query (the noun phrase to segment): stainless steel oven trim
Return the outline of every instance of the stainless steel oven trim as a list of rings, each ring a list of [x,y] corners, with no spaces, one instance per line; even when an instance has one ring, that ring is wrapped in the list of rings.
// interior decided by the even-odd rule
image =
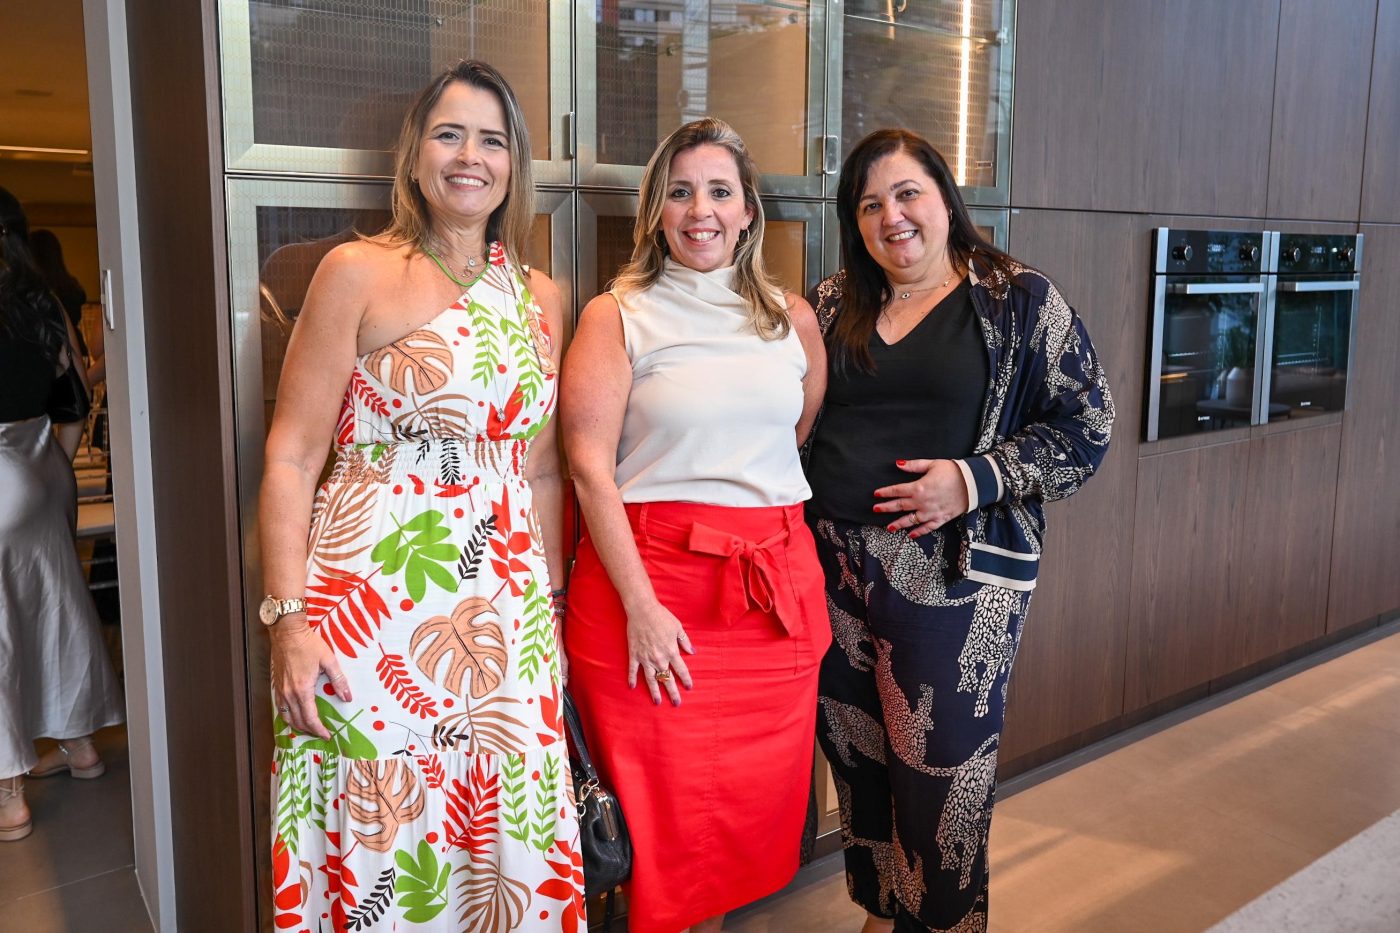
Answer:
[[[1154,244],[1154,273],[1160,275],[1166,273],[1166,268],[1168,252],[1168,243],[1170,232],[1170,228],[1164,226],[1155,229]]]
[[[1350,328],[1348,343],[1347,380],[1343,400],[1343,410],[1349,409],[1355,381],[1350,377],[1356,356],[1356,351],[1360,297],[1359,288],[1352,293],[1349,324]],[[1359,268],[1360,256],[1360,236],[1358,236],[1356,259],[1356,264]],[[1359,272],[1356,276],[1359,285]]]
[[[1330,280],[1291,280],[1278,282],[1278,291],[1293,293],[1325,292],[1332,291],[1359,291],[1359,278],[1346,281]]]
[[[1257,331],[1255,363],[1255,384],[1251,424],[1267,424],[1270,401],[1277,290],[1277,275],[1265,275],[1264,280],[1265,287],[1259,314],[1260,324]]]
[[[1168,293],[1175,295],[1206,295],[1262,293],[1264,287],[1262,282],[1246,283],[1235,282],[1227,283],[1205,282],[1173,283],[1168,285]]]
[[[1152,327],[1148,373],[1146,432],[1146,442],[1154,442],[1159,439],[1162,362],[1162,349],[1167,283],[1163,274],[1154,277]],[[1159,241],[1164,247],[1166,229],[1159,229]]]

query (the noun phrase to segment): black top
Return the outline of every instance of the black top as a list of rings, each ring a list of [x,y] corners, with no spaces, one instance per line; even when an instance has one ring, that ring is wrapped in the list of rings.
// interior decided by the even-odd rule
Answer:
[[[819,517],[865,524],[882,524],[896,516],[872,511],[875,488],[916,480],[917,476],[896,467],[897,459],[958,459],[972,455],[989,377],[988,353],[971,300],[969,280],[965,278],[903,338],[891,346],[875,331],[868,345],[877,370],[867,375],[848,365],[845,372],[830,371],[824,407],[811,450],[807,474],[814,493],[808,508]]]
[[[45,358],[44,348],[35,342],[9,334],[6,329],[0,326],[0,424],[31,419],[45,414],[52,389],[57,376],[54,363]],[[62,314],[57,301],[52,301],[50,311],[55,315]]]

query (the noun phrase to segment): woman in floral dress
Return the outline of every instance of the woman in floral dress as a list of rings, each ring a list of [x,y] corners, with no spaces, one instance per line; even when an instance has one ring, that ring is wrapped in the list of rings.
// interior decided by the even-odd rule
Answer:
[[[520,262],[533,215],[530,146],[518,102],[498,72],[483,63],[460,62],[425,89],[406,117],[399,144],[391,226],[378,237],[337,247],[320,263],[289,346],[267,450],[260,520],[267,593],[260,614],[271,635],[276,736],[273,856],[275,927],[288,930],[577,930],[583,922],[581,857],[561,726],[559,672],[552,595],[561,567],[561,482],[553,419],[561,301],[553,282]],[[337,456],[329,480],[311,496],[330,445]]]

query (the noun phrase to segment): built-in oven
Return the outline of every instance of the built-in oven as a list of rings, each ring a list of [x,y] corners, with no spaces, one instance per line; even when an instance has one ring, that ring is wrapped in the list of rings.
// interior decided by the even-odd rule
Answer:
[[[1278,234],[1273,240],[1265,275],[1264,342],[1269,352],[1269,364],[1264,368],[1260,394],[1274,406],[1284,408],[1290,418],[1339,411],[1346,407],[1349,364],[1354,354],[1354,322],[1359,291],[1363,235]]]
[[[1272,412],[1255,403],[1262,397],[1259,374],[1264,362],[1264,342],[1259,340],[1265,291],[1263,276],[1265,250],[1272,247],[1272,236],[1260,232],[1189,230],[1162,227],[1155,230],[1152,332],[1149,353],[1145,440],[1151,441],[1260,423]]]

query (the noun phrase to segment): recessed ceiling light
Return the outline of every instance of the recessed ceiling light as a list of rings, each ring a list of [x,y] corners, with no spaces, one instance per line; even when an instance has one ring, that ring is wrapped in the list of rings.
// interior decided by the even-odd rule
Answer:
[[[4,145],[0,145],[0,151],[60,155],[86,155],[89,150],[83,149],[62,148]]]

